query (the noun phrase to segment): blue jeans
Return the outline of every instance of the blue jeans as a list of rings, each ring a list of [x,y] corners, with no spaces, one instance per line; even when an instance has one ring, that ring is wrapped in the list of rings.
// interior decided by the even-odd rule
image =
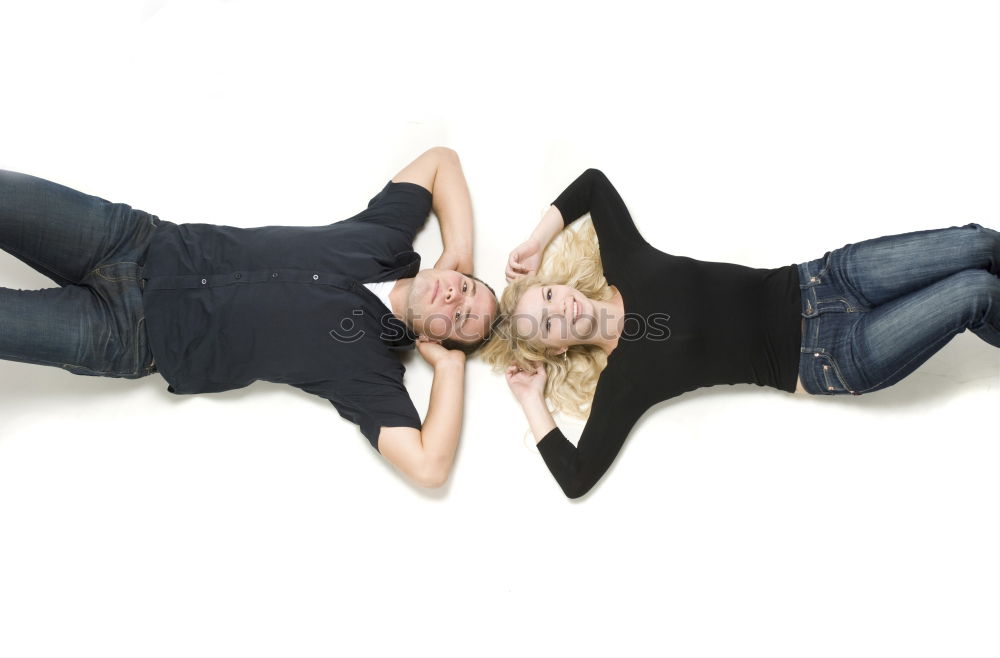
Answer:
[[[0,287],[0,359],[60,367],[74,374],[130,378],[142,377],[156,370],[146,337],[139,271],[155,227],[154,216],[124,204],[112,203],[33,176],[0,170],[0,247],[60,285],[40,290],[18,290]]]
[[[968,329],[989,344],[1000,348],[1000,232],[975,224],[958,227],[921,231],[884,237],[848,245],[825,254],[822,258],[798,265],[802,302],[803,328],[799,375],[808,394],[862,394],[891,386],[910,374],[956,335]]]

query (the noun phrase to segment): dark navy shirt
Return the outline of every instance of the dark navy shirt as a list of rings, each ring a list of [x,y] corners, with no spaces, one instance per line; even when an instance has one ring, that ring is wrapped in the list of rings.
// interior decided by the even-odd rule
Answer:
[[[376,450],[381,426],[421,428],[421,421],[402,382],[405,369],[396,352],[413,348],[413,335],[363,283],[386,281],[415,276],[421,259],[412,249],[413,239],[431,211],[431,193],[418,184],[389,182],[371,201],[367,209],[350,219],[322,226],[273,226],[242,228],[210,224],[176,223],[154,219],[156,227],[143,267],[143,299],[148,340],[158,370],[169,384],[168,391],[178,394],[211,393],[244,387],[258,380],[288,384],[329,400],[343,417],[357,424]]]

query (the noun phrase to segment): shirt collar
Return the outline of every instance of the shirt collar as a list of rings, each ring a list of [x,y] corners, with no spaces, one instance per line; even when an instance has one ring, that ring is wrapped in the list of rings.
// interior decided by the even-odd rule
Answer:
[[[404,323],[392,313],[390,308],[388,313],[380,323],[382,327],[380,338],[390,349],[402,351],[414,349],[414,343],[417,337]],[[397,254],[387,270],[378,275],[371,283],[414,277],[420,269],[420,255],[413,251],[406,251]],[[378,299],[372,292],[359,283],[355,288],[358,294],[374,299]],[[380,300],[378,306],[381,310],[382,304]]]

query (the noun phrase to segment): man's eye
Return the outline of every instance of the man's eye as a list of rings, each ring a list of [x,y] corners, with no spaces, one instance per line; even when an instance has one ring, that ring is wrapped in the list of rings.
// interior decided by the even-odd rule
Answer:
[[[464,293],[466,293],[468,289],[468,282],[463,282],[462,291]]]
[[[461,312],[460,311],[455,313],[455,321],[457,322],[459,321],[461,316]]]

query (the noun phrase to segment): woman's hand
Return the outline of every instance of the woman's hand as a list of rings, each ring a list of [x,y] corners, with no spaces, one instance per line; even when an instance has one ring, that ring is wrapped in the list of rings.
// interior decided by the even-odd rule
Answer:
[[[563,218],[558,208],[551,204],[542,217],[538,225],[527,240],[512,251],[509,257],[505,272],[507,281],[510,282],[519,277],[537,273],[540,266],[543,253],[551,242],[561,231],[564,225]]]
[[[510,253],[505,272],[507,281],[510,282],[519,277],[536,274],[540,266],[543,249],[537,240],[532,238],[518,246]]]
[[[544,366],[539,365],[534,371],[521,370],[517,365],[510,365],[506,371],[505,376],[510,389],[518,401],[523,405],[527,402],[543,399],[547,375]]]

